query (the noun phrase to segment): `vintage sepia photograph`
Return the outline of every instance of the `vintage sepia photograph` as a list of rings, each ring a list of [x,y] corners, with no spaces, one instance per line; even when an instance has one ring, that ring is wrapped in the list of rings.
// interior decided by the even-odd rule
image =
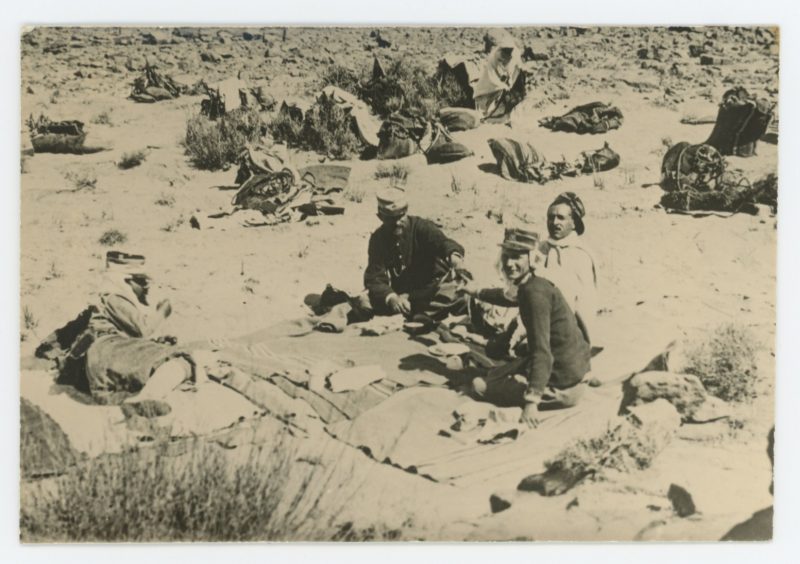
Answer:
[[[480,25],[236,26],[28,25],[20,30],[19,539],[22,544],[283,541],[705,541],[772,541],[776,363],[780,22],[755,25]]]

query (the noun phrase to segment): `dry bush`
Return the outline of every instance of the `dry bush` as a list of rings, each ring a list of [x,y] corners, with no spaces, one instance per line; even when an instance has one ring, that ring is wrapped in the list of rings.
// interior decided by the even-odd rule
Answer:
[[[320,79],[322,88],[329,86],[335,86],[352,94],[358,96],[360,89],[365,77],[365,72],[360,74],[354,70],[346,66],[338,64],[331,64],[324,70]]]
[[[269,129],[272,136],[276,141],[285,143],[289,146],[318,152],[336,159],[348,159],[361,153],[365,147],[361,140],[353,129],[352,119],[341,107],[331,100],[323,100],[317,102],[312,108],[307,111],[302,122],[296,120],[285,113],[280,113],[269,123]]]
[[[392,61],[384,67],[385,77],[371,80],[360,89],[359,95],[379,117],[386,117],[392,113],[400,110],[429,119],[435,118],[439,108],[443,105],[439,97],[442,93],[436,78],[428,69],[416,63],[411,59],[403,59]]]
[[[657,446],[649,435],[626,422],[614,428],[610,428],[596,437],[575,440],[551,460],[544,463],[548,472],[569,472],[575,476],[598,475],[608,469],[624,472],[648,468],[658,453]]]
[[[684,371],[699,378],[708,392],[726,401],[741,402],[749,400],[757,396],[755,386],[758,376],[755,358],[758,347],[754,337],[748,329],[729,323],[717,327],[711,335],[686,351],[686,363]]]
[[[179,227],[185,223],[185,218],[182,213],[178,217],[170,221],[160,228],[161,230],[167,232],[172,232],[176,231]]]
[[[106,125],[112,125],[111,110],[104,110],[93,117],[92,116],[91,123],[95,124]]]
[[[304,126],[303,121],[295,119],[287,113],[283,112],[279,112],[269,123],[268,128],[271,135],[277,142],[285,143],[288,147],[297,147],[302,146],[302,137]]]
[[[164,193],[162,192],[160,196],[156,199],[154,203],[159,206],[172,207],[175,203],[175,199],[173,195]]]
[[[40,322],[35,317],[32,311],[27,305],[23,307],[23,329],[20,334],[20,341],[26,341],[30,333],[36,336],[36,331]]]
[[[63,273],[58,266],[55,261],[52,261],[45,276],[45,280],[52,280],[59,279],[63,277]]]
[[[352,185],[348,185],[348,187],[344,190],[343,195],[346,200],[356,203],[362,203],[366,195],[366,190],[360,187],[356,187]]]
[[[73,191],[90,190],[95,190],[97,182],[97,177],[94,171],[90,167],[75,171],[69,171],[63,176],[73,187]]]
[[[146,159],[146,152],[143,150],[139,150],[131,152],[124,153],[117,164],[118,168],[125,170],[133,168],[140,165]]]
[[[352,121],[348,114],[338,105],[332,101],[321,101],[316,104],[306,113],[303,136],[309,148],[337,159],[348,159],[362,152],[364,145],[358,136],[353,130]]]
[[[409,166],[402,164],[394,163],[390,165],[382,164],[378,166],[374,175],[375,179],[381,179],[388,178],[401,184],[406,182],[410,172]]]
[[[99,244],[106,246],[113,246],[117,244],[124,244],[127,240],[127,235],[120,231],[116,229],[110,229],[103,233],[99,240]]]
[[[196,168],[206,170],[219,170],[235,162],[241,152],[246,146],[259,140],[265,132],[266,126],[259,112],[255,109],[239,108],[229,112],[218,120],[210,120],[204,116],[199,115],[189,119],[183,143],[186,153]]]
[[[253,448],[245,461],[237,462],[227,459],[219,448],[201,441],[192,442],[182,456],[170,456],[166,444],[98,458],[81,465],[56,481],[52,489],[31,484],[22,499],[20,514],[21,540],[29,542],[55,541],[112,542],[185,541],[353,540],[396,539],[401,532],[380,527],[358,530],[350,523],[334,524],[336,516],[320,508],[321,498],[345,486],[334,481],[344,476],[317,464],[298,475],[295,452],[279,436],[269,448]]]

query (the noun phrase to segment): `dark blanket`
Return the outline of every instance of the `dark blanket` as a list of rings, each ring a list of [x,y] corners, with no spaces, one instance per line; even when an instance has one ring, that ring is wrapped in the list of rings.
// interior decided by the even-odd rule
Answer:
[[[577,106],[562,116],[545,118],[539,121],[540,126],[556,131],[572,132],[580,134],[588,133],[593,134],[603,133],[621,127],[623,120],[622,112],[616,107],[600,102],[593,102],[585,105]]]

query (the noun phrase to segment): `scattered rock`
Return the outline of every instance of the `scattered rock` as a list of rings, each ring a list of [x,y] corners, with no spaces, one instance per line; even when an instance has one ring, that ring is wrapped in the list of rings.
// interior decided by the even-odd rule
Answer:
[[[718,56],[702,55],[700,58],[700,65],[713,65],[715,66],[720,65],[724,65],[728,64],[728,61]]]
[[[28,400],[21,398],[20,413],[20,471],[23,479],[48,476],[60,475],[70,466],[76,463],[78,459],[78,454],[73,448],[67,436],[61,428],[50,416]]]
[[[526,477],[518,484],[517,489],[521,491],[531,492],[535,492],[545,496],[549,496],[562,495],[576,485],[589,474],[577,474],[567,469],[559,469],[557,470],[549,470],[543,473],[535,474]]]
[[[696,508],[691,495],[687,490],[680,486],[675,484],[671,484],[667,494],[668,498],[671,502],[674,510],[679,517],[687,517],[696,513]]]
[[[490,506],[492,513],[498,513],[503,511],[511,507],[512,503],[504,496],[502,497],[497,494],[492,494],[490,497]]]
[[[627,413],[629,407],[639,405],[661,399],[667,400],[676,408],[684,422],[689,421],[706,400],[707,394],[703,385],[697,377],[692,375],[657,371],[649,371],[635,375],[623,384],[623,400],[620,410],[621,414]]]
[[[689,53],[690,57],[695,58],[699,57],[705,53],[705,48],[701,45],[689,45]]]
[[[214,54],[210,52],[204,52],[200,54],[200,59],[204,62],[215,63],[219,63],[221,60],[221,58]]]

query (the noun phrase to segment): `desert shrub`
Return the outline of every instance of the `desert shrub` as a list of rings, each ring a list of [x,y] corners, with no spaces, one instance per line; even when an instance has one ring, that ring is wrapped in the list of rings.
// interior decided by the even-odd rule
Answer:
[[[387,178],[403,183],[406,181],[410,171],[407,165],[403,164],[394,163],[390,165],[380,164],[377,168],[374,177],[377,179],[382,179]]]
[[[435,117],[441,103],[438,97],[441,93],[436,79],[429,69],[415,63],[410,59],[399,59],[389,63],[385,68],[385,77],[371,80],[360,89],[359,95],[371,108],[378,115],[385,118],[393,112],[402,110],[427,119],[431,119]]]
[[[120,160],[117,164],[118,168],[125,170],[138,166],[145,160],[146,156],[146,152],[142,150],[138,150],[132,152],[124,153]]]
[[[268,123],[268,129],[273,139],[279,142],[285,143],[288,147],[297,147],[302,145],[302,137],[304,126],[303,121],[294,118],[288,113],[284,112],[280,112]]]
[[[154,201],[155,205],[167,207],[172,207],[175,203],[175,199],[173,195],[162,192],[160,196]]]
[[[570,444],[551,460],[544,462],[548,472],[568,471],[577,477],[592,474],[596,475],[607,469],[626,472],[648,468],[658,453],[657,446],[649,435],[627,423],[611,428],[599,435],[586,439],[579,439]]]
[[[345,189],[343,193],[343,197],[347,200],[356,203],[362,203],[366,195],[366,189],[350,184]]]
[[[303,121],[299,121],[293,118],[287,113],[280,113],[270,122],[269,127],[272,136],[276,141],[285,143],[291,147],[296,147],[306,150],[316,151],[336,159],[347,159],[360,153],[364,149],[364,145],[354,130],[351,118],[341,107],[331,100],[320,100],[306,112]]]
[[[187,154],[195,167],[205,170],[219,170],[234,162],[242,151],[247,145],[256,141],[265,133],[266,126],[258,111],[254,109],[244,108],[239,108],[229,112],[219,119],[213,121],[201,115],[192,117],[187,123],[187,128],[183,144]]]
[[[758,376],[755,358],[757,347],[754,337],[748,329],[729,323],[717,327],[708,338],[697,343],[686,351],[686,364],[684,371],[699,378],[709,393],[726,401],[742,402],[756,397],[755,384]]]
[[[104,110],[99,113],[93,117],[92,116],[91,122],[95,124],[108,125],[112,125],[111,115],[110,110]]]
[[[363,150],[364,146],[358,136],[353,130],[351,118],[336,102],[323,100],[318,102],[306,113],[303,133],[303,137],[309,148],[337,159],[346,159],[358,154]]]
[[[321,85],[323,88],[330,85],[340,88],[354,95],[358,96],[363,78],[358,72],[348,67],[337,64],[330,64],[323,72],[321,78]]]
[[[116,229],[111,229],[103,233],[99,240],[99,244],[106,246],[111,246],[124,243],[127,241],[127,235],[123,233]]]
[[[56,481],[53,488],[29,486],[26,495],[21,496],[20,521],[21,538],[25,541],[81,541],[86,542],[301,540],[364,540],[382,529],[357,530],[350,524],[334,525],[335,516],[320,510],[320,498],[340,486],[332,481],[330,471],[319,465],[297,477],[295,462],[296,453],[279,439],[274,448],[253,448],[246,460],[239,462],[227,459],[218,447],[199,441],[190,444],[186,453],[180,456],[170,456],[166,444],[98,458],[83,464]]]
[[[97,177],[94,171],[90,168],[83,168],[83,169],[65,172],[64,178],[71,184],[74,191],[88,190],[92,190],[96,188],[97,181]]]

